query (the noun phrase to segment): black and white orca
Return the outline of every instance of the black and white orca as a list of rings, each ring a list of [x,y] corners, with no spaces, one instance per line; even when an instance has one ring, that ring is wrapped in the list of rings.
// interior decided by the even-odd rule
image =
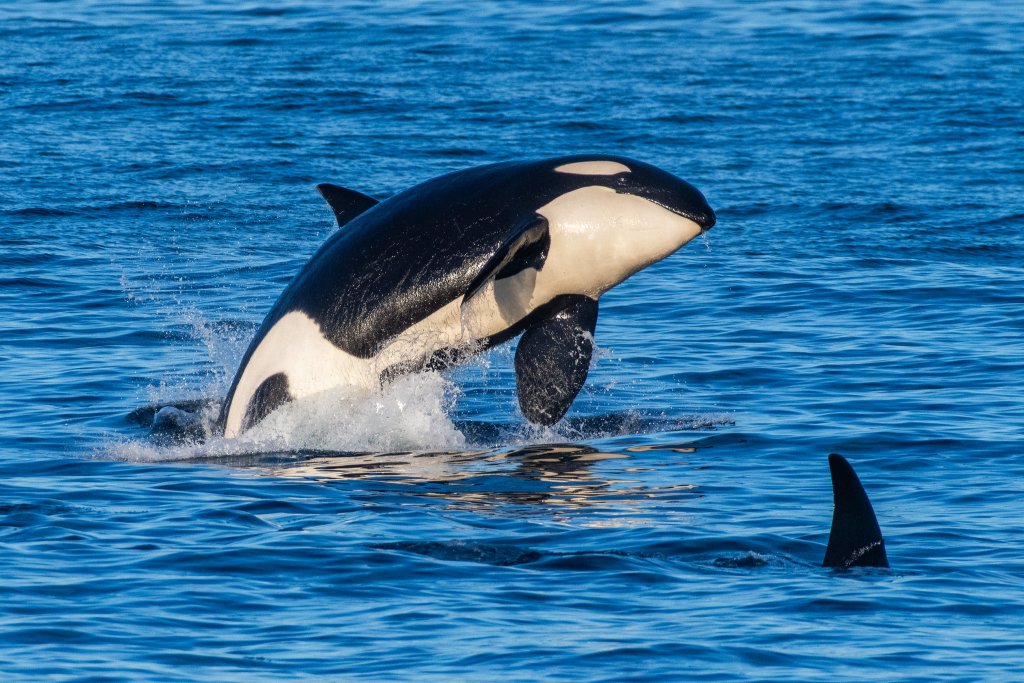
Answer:
[[[694,186],[654,166],[623,157],[573,156],[538,161],[501,163],[460,171],[429,180],[381,202],[354,191],[328,184],[317,186],[335,213],[339,227],[290,283],[270,311],[243,358],[222,408],[220,423],[227,438],[241,434],[284,403],[342,385],[377,386],[400,373],[444,366],[522,334],[514,359],[520,409],[531,422],[552,425],[564,415],[587,378],[600,295],[634,273],[671,254],[716,223],[715,213]]]

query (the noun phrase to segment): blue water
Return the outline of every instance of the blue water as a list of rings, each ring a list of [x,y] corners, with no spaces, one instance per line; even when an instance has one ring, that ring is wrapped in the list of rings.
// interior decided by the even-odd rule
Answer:
[[[959,0],[922,3],[805,2],[590,3],[578,9],[535,3],[180,2],[6,3],[0,10],[0,666],[4,679],[537,681],[794,680],[1019,680],[1024,677],[1024,116],[1024,4]],[[605,295],[597,332],[599,359],[567,422],[550,431],[529,428],[516,413],[510,349],[500,349],[450,375],[413,377],[379,395],[295,408],[262,442],[160,445],[131,414],[146,404],[221,397],[245,346],[283,286],[332,230],[331,214],[312,186],[330,180],[382,198],[443,172],[489,162],[591,151],[628,155],[659,165],[701,187],[720,217],[711,233]],[[865,481],[886,536],[892,570],[820,568],[832,510],[827,453],[845,454]]]

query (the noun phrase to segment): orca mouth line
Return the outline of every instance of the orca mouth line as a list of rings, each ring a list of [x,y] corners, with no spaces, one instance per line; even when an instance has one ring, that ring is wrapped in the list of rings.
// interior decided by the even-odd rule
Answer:
[[[648,201],[661,207],[675,215],[691,220],[699,226],[702,234],[706,233],[717,224],[717,216],[713,211],[703,212],[691,212],[683,211],[673,207],[665,202],[649,197],[643,197]]]
[[[703,232],[711,229],[717,222],[717,216],[703,195],[695,188],[688,186],[682,190],[661,188],[656,189],[640,183],[632,182],[634,178],[626,177],[608,186],[616,192],[622,194],[628,194],[640,197],[674,214],[695,222]]]
[[[683,214],[684,216],[693,220],[701,227],[702,234],[708,231],[717,224],[717,216],[712,212],[705,215],[703,214],[695,214],[687,216]]]

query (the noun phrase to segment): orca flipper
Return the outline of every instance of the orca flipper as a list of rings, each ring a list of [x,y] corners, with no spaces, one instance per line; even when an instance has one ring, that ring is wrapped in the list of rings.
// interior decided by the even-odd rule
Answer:
[[[379,201],[356,191],[328,183],[317,184],[316,189],[327,202],[334,213],[339,228],[367,210],[377,205]]]
[[[539,270],[543,264],[550,246],[549,225],[544,217],[536,215],[513,232],[512,236],[503,242],[485,264],[475,279],[471,282],[463,299],[463,308],[490,280],[511,276],[526,268],[532,267]]]
[[[822,566],[829,567],[889,567],[883,538],[876,517],[869,499],[853,468],[842,455],[830,454],[828,458],[834,494],[834,511],[829,540]]]
[[[584,384],[587,376],[594,342],[593,336],[598,314],[598,301],[582,295],[569,295],[556,299],[557,306],[552,312],[529,327],[519,341],[515,357],[516,382],[520,407],[525,417],[532,422],[546,426],[553,425],[562,418]]]

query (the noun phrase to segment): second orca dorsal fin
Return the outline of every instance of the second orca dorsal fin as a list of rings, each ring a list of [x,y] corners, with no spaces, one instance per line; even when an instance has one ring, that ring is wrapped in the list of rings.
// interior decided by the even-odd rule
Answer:
[[[871,503],[858,477],[849,462],[841,455],[831,453],[828,457],[834,496],[834,512],[828,544],[822,566],[829,567],[889,567],[884,541]]]
[[[336,185],[327,183],[317,184],[316,189],[327,202],[334,213],[339,228],[356,217],[379,203],[379,201],[362,193]]]
[[[515,229],[512,234],[497,248],[468,287],[462,303],[464,311],[467,303],[486,286],[488,282],[501,277],[510,276],[528,267],[541,268],[546,258],[550,242],[548,221],[542,216],[536,215]]]

